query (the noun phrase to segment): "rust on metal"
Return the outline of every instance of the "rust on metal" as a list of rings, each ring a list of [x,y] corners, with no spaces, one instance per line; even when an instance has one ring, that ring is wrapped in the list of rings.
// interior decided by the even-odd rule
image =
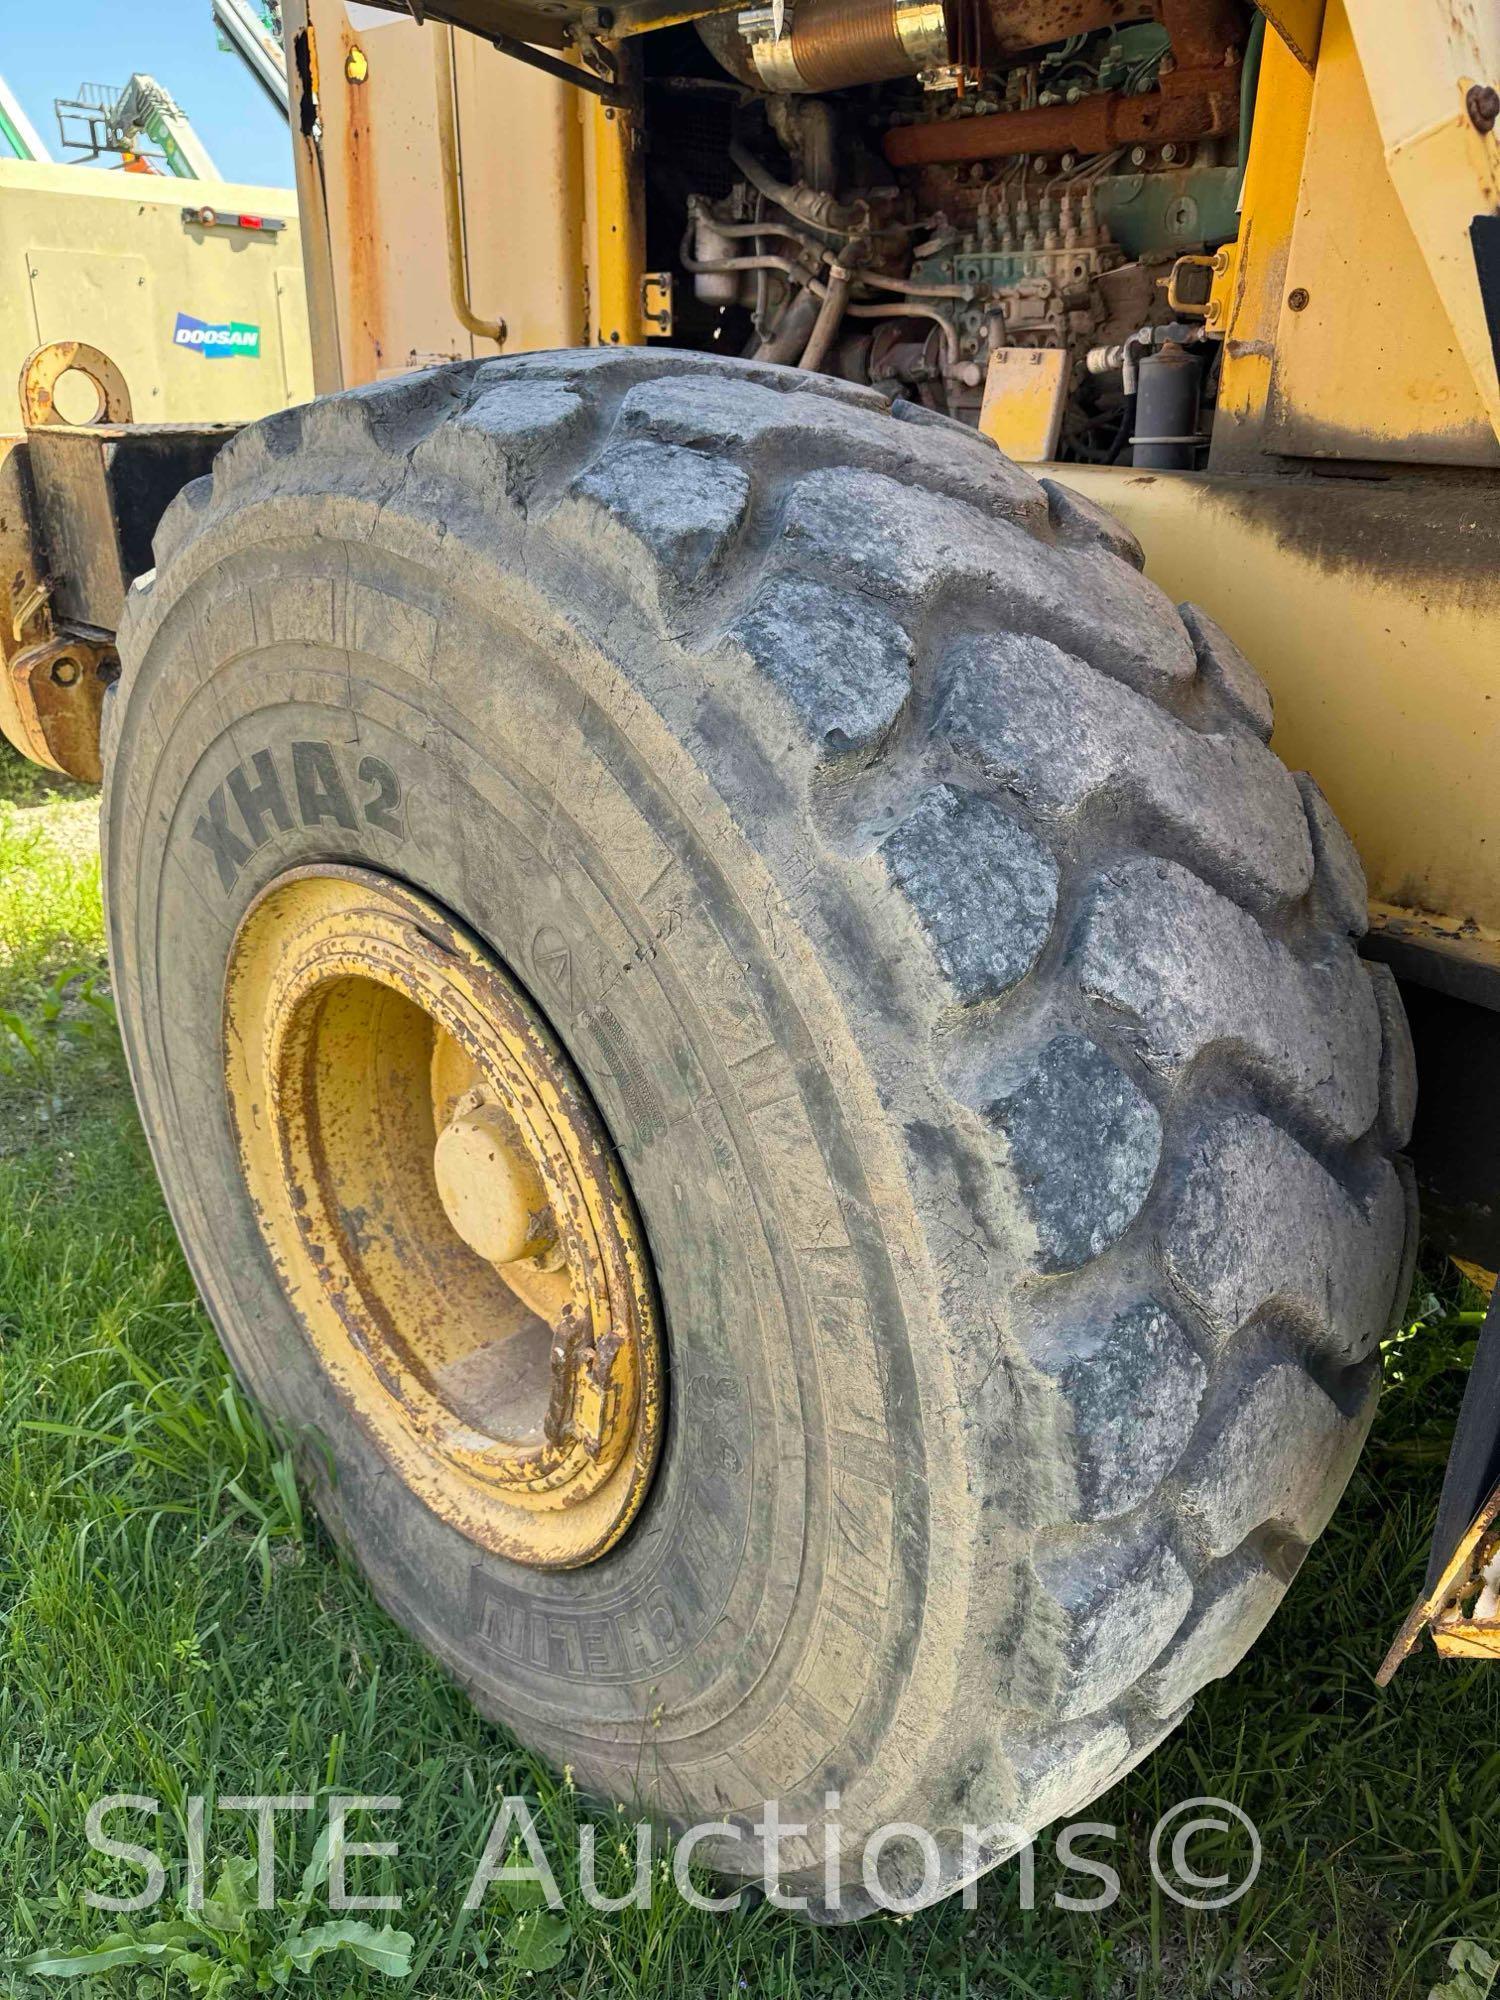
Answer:
[[[1161,6],[1144,0],[978,0],[983,13],[987,18],[996,54],[1012,57],[1074,35],[1160,17]]]
[[[1101,153],[1126,145],[1192,141],[1232,130],[1236,121],[1237,72],[1226,74],[1212,94],[1160,89],[1141,96],[1102,92],[1076,102],[896,128],[884,140],[884,155],[892,165],[902,167],[1071,151],[1080,154]]]
[[[388,259],[377,196],[372,96],[364,87],[369,65],[357,83],[349,75],[350,58],[361,50],[347,21],[341,31],[340,69],[346,94],[342,130],[343,173],[334,178],[344,191],[345,221],[343,241],[347,244],[348,336],[358,345],[349,358],[350,380],[376,380],[386,359],[384,277]]]
[[[119,661],[112,642],[101,638],[90,639],[62,633],[15,652],[6,668],[15,721],[23,739],[17,746],[34,761],[85,784],[101,783],[100,732],[104,691],[119,675]]]
[[[1117,92],[1099,92],[1068,103],[897,127],[884,140],[885,157],[893,166],[908,167],[1067,151],[1088,155],[1138,143],[1188,142],[1237,130],[1240,63],[1237,25],[1224,0],[1161,0],[1160,17],[1171,37],[1171,67],[1164,66],[1157,89],[1140,96]]]
[[[1466,92],[1466,108],[1470,122],[1478,134],[1485,135],[1494,130],[1496,123],[1500,118],[1500,94],[1491,84],[1474,84]]]
[[[0,439],[0,732],[25,758],[87,784],[100,782],[99,731],[105,689],[118,673],[118,657],[104,632],[74,633],[57,617],[54,587],[36,534],[36,500],[28,444],[21,438]]]
[[[18,385],[23,423],[29,429],[70,422],[57,408],[54,394],[63,377],[77,374],[90,382],[96,394],[96,410],[83,422],[91,424],[131,422],[132,408],[128,387],[119,366],[99,348],[81,340],[64,340],[45,343],[32,351],[23,364]]]

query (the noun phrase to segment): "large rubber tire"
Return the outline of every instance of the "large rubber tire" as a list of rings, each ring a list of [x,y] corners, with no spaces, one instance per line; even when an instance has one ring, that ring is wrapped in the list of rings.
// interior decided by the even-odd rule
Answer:
[[[1255,1638],[1341,1494],[1373,1412],[1377,1341],[1404,1297],[1414,1236],[1409,1194],[1391,1160],[1412,1114],[1411,1050],[1391,980],[1354,954],[1365,911],[1360,866],[1317,791],[1273,757],[1266,691],[1219,630],[1151,585],[1124,530],[955,424],[815,376],[664,351],[553,354],[463,365],[326,400],[248,428],[170,509],[120,635],[124,672],[107,721],[106,860],[113,973],[141,1111],[191,1265],[238,1371],[269,1412],[320,1434],[335,1472],[319,1502],[395,1616],[447,1661],[477,1702],[607,1798],[646,1796],[682,1820],[780,1809],[814,1830],[785,1848],[787,1882],[818,1894],[825,1790],[839,1790],[849,1917],[867,1909],[859,1852],[872,1827],[914,1820],[938,1839],[942,1892],[960,1879],[964,1822],[1035,1829],[1082,1806],[1145,1755]],[[615,1551],[578,1571],[543,1574],[485,1554],[406,1490],[320,1375],[254,1228],[226,1112],[219,1018],[227,946],[246,904],[281,870],[330,857],[388,871],[445,904],[530,986],[582,1071],[617,1142],[650,1242],[671,1348],[670,1431],[644,1514]],[[265,751],[295,809],[240,823],[224,781]],[[294,794],[292,743],[330,745],[349,809]],[[894,1845],[882,1879],[913,1894],[915,1849]],[[214,808],[231,815],[228,853],[194,835]]]

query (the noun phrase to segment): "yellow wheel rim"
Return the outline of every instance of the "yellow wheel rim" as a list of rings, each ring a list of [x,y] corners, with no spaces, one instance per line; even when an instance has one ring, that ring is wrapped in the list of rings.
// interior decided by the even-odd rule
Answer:
[[[331,865],[293,870],[268,886],[246,912],[232,944],[225,994],[225,1080],[243,1167],[259,1226],[288,1298],[333,1385],[412,1490],[434,1511],[482,1546],[534,1567],[574,1567],[598,1556],[622,1536],[645,1496],[663,1420],[660,1342],[644,1241],[615,1154],[586,1090],[542,1017],[506,973],[427,898],[371,872]]]

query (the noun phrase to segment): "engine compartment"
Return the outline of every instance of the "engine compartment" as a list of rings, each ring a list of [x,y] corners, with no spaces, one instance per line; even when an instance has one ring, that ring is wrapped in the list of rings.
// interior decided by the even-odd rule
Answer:
[[[865,382],[994,433],[985,405],[1003,363],[1036,348],[1055,352],[1056,406],[1044,455],[1083,462],[1191,466],[1201,461],[1219,351],[1205,327],[1213,253],[1235,236],[1249,102],[1263,16],[1234,0],[829,0],[778,0],[640,36],[649,263],[673,279],[675,344],[753,356]]]

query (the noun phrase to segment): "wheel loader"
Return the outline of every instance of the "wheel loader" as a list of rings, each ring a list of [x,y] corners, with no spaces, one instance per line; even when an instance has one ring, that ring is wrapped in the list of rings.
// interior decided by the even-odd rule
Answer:
[[[177,1230],[236,1371],[303,1452],[321,1513],[390,1609],[494,1716],[596,1793],[730,1833],[779,1803],[784,1885],[826,1916],[933,1900],[1114,1783],[1256,1639],[1336,1505],[1364,1439],[1423,1224],[1431,1244],[1485,1274],[1500,1265],[1500,438],[1500,19],[1478,0],[383,0],[287,0],[287,62],[318,397],[242,429],[123,424],[107,355],[47,349],[28,365],[28,419],[4,455],[4,732],[38,762],[100,781],[111,972],[138,1103]],[[1422,1597],[1383,1672],[1428,1628],[1450,1657],[1500,1650],[1500,1333],[1493,1315],[1476,1358]],[[95,423],[59,423],[52,390],[70,367],[101,384]],[[925,1828],[939,1864],[889,1840],[874,1884],[857,1859],[874,1828]]]

